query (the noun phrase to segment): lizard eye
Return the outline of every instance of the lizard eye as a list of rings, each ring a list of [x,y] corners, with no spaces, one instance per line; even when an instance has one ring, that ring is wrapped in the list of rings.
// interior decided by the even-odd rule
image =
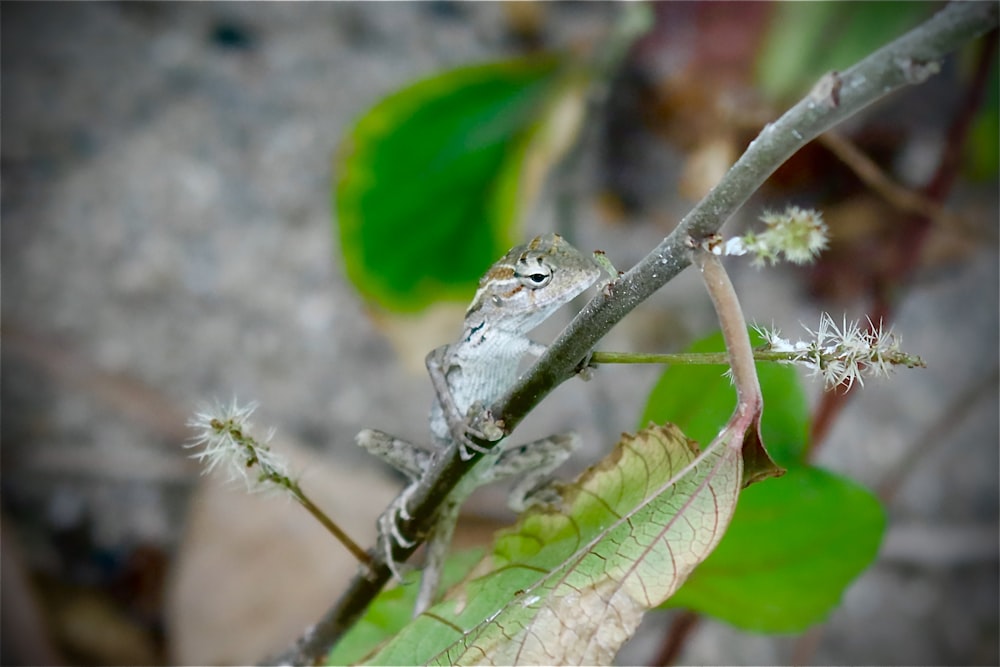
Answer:
[[[526,271],[516,273],[521,284],[532,289],[537,289],[545,286],[552,280],[552,272],[551,268],[538,261],[538,265],[530,268]]]

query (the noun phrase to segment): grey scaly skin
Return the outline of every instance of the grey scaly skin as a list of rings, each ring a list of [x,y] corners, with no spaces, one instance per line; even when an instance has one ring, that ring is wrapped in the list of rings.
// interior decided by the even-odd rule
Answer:
[[[406,503],[439,453],[455,445],[464,461],[472,457],[475,450],[486,454],[459,482],[443,504],[428,539],[425,565],[414,616],[429,608],[437,592],[442,567],[462,502],[481,485],[521,475],[507,502],[514,511],[523,511],[551,471],[567,459],[579,441],[575,434],[558,435],[516,447],[497,445],[487,451],[471,441],[470,436],[496,442],[503,435],[483,409],[497,400],[517,381],[519,359],[528,352],[539,356],[546,348],[526,336],[554,312],[599,280],[602,265],[555,234],[545,234],[512,249],[486,272],[465,315],[463,335],[457,342],[437,348],[427,356],[426,364],[437,394],[428,418],[437,451],[433,453],[378,430],[363,430],[356,438],[358,444],[393,465],[412,481],[379,519],[379,544],[393,573],[400,577],[392,557],[394,545],[413,546],[398,530],[398,517],[409,518]]]

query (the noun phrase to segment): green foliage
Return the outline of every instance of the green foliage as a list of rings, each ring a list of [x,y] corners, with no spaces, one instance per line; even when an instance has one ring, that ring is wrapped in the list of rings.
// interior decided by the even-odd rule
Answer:
[[[876,496],[849,480],[808,465],[804,461],[808,422],[808,407],[794,367],[761,362],[757,364],[764,400],[761,430],[765,446],[778,463],[789,468],[785,476],[748,487],[742,494],[732,524],[715,551],[703,562],[666,606],[691,608],[748,630],[766,632],[796,632],[824,619],[838,603],[845,587],[874,560],[884,531],[885,515]],[[642,420],[678,423],[689,436],[708,440],[725,424],[735,405],[735,391],[717,366],[675,366],[666,370],[651,393]],[[691,352],[709,352],[723,350],[722,334],[715,334],[692,345]],[[760,344],[759,336],[751,332],[752,343]]]
[[[857,484],[802,462],[808,422],[806,402],[793,368],[762,362],[760,370],[765,399],[762,431],[789,470],[784,477],[740,491],[742,475],[741,436],[723,428],[736,405],[733,389],[718,367],[678,366],[668,369],[650,396],[645,417],[679,421],[711,443],[702,453],[676,426],[650,427],[621,441],[610,455],[572,484],[559,487],[560,507],[532,508],[511,529],[498,534],[492,553],[472,568],[467,553],[451,559],[445,573],[450,581],[466,576],[440,603],[410,622],[414,583],[382,592],[365,617],[329,657],[332,665],[368,656],[368,664],[499,662],[608,663],[648,609],[661,605],[694,609],[748,630],[764,632],[798,632],[823,619],[837,606],[847,585],[875,558],[886,521],[878,499]],[[691,351],[715,351],[723,348],[720,335],[696,343]]]
[[[532,139],[557,91],[563,69],[554,57],[533,57],[451,70],[418,82],[383,99],[357,122],[342,146],[336,171],[335,210],[347,276],[366,299],[394,312],[416,311],[440,299],[468,299],[484,269],[516,242],[518,215],[522,203],[525,162]]]
[[[849,3],[824,1],[801,3],[776,3],[770,29],[756,62],[756,77],[758,85],[767,98],[777,102],[801,96],[826,72],[845,69],[918,24],[938,8],[934,3],[906,1]]]
[[[405,576],[403,584],[382,591],[363,616],[334,648],[327,657],[327,665],[353,664],[363,660],[376,647],[392,637],[411,620],[419,585],[420,571],[413,571]],[[471,549],[450,555],[442,571],[442,583],[444,587],[453,586],[466,576],[472,568],[482,557],[482,549]]]
[[[450,591],[446,599],[405,627],[371,659],[372,664],[456,664],[490,662],[498,664],[579,664],[606,663],[632,633],[646,610],[664,601],[716,544],[734,511],[742,479],[741,434],[729,433],[702,452],[675,427],[651,427],[622,441],[606,459],[583,474],[577,482],[560,488],[562,512],[550,507],[530,509],[512,529],[499,533],[491,556],[487,556],[460,587]]]
[[[776,633],[799,632],[825,619],[839,603],[844,590],[875,558],[885,526],[885,514],[877,498],[869,491],[851,481],[815,467],[791,467],[783,477],[749,487],[742,494],[731,527],[714,552],[700,565],[666,606],[690,608],[746,630]]]
[[[691,438],[701,443],[710,442],[729,418],[736,404],[736,392],[725,372],[726,366],[674,365],[666,369],[649,395],[640,423],[672,423],[677,425]],[[765,404],[761,425],[762,436],[769,452],[777,464],[785,466],[799,462],[805,451],[808,437],[808,405],[794,367],[759,361],[757,369]],[[716,333],[692,345],[688,351],[698,353],[725,351],[722,333]],[[764,342],[758,334],[751,331],[751,343],[756,346]]]

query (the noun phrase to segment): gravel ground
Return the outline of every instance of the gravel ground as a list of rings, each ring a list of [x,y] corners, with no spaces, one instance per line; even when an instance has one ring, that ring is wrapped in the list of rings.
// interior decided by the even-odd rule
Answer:
[[[116,653],[99,653],[97,631],[86,633],[91,652],[67,656],[77,662],[169,660],[178,663],[251,662],[283,646],[331,601],[351,565],[346,559],[319,575],[334,546],[285,514],[203,481],[178,444],[189,435],[184,423],[198,402],[233,396],[260,401],[259,423],[275,426],[312,484],[347,511],[355,531],[364,536],[399,482],[354,447],[353,434],[365,425],[421,439],[430,397],[429,383],[380,331],[342,275],[330,217],[331,156],[353,119],[386,93],[422,74],[511,53],[507,16],[500,5],[431,2],[352,4],[6,4],[2,10],[3,485],[5,590],[16,548],[23,562],[63,596],[130,564],[141,546],[161,558],[167,592],[131,583],[133,617],[106,621],[120,645]],[[711,622],[700,626],[682,659],[687,663],[786,663],[809,642],[815,664],[998,664],[997,256],[995,242],[923,275],[903,302],[895,327],[928,367],[867,388],[838,421],[821,462],[885,492],[892,524],[878,562],[852,586],[830,623],[801,639],[750,636]],[[568,383],[524,429],[524,438],[574,424],[592,446],[633,423],[655,371],[611,369],[589,383]],[[610,349],[688,338],[710,328],[713,317],[692,275],[685,275],[611,336]],[[788,329],[816,321],[816,310],[786,273],[736,272],[748,314]],[[648,225],[602,230],[596,210],[581,206],[581,236],[626,267],[663,232]],[[554,44],[597,38],[613,10],[608,5],[573,3],[551,8]],[[641,664],[655,654],[663,616],[651,617],[621,660]],[[965,215],[996,219],[996,191],[961,190]],[[74,594],[54,606],[93,620],[107,609]],[[311,561],[264,554],[270,542],[299,543]],[[474,506],[488,515],[500,492],[486,492]],[[5,591],[4,631],[14,627]],[[166,605],[166,629],[151,619]],[[430,339],[413,346],[426,351],[442,341]],[[73,632],[55,623],[60,639]],[[19,655],[5,642],[4,657]]]

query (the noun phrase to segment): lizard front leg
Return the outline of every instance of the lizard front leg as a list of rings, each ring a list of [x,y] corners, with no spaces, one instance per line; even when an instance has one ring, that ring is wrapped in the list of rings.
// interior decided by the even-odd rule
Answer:
[[[466,461],[472,457],[471,451],[485,454],[492,450],[483,447],[472,441],[470,437],[491,441],[500,440],[504,435],[502,431],[485,411],[484,406],[477,402],[470,405],[467,416],[459,409],[448,380],[448,373],[452,366],[447,357],[450,347],[446,345],[435,349],[428,354],[425,361],[449,434],[458,445],[461,459]],[[472,424],[471,419],[480,419],[482,426]]]
[[[408,508],[409,499],[418,487],[423,475],[431,466],[433,455],[420,447],[381,431],[366,429],[357,434],[356,439],[357,444],[388,463],[407,476],[411,481],[381,515],[378,520],[378,540],[388,566],[397,579],[402,580],[394,555],[394,546],[411,547],[415,542],[403,536],[399,530],[399,518],[410,519]]]

